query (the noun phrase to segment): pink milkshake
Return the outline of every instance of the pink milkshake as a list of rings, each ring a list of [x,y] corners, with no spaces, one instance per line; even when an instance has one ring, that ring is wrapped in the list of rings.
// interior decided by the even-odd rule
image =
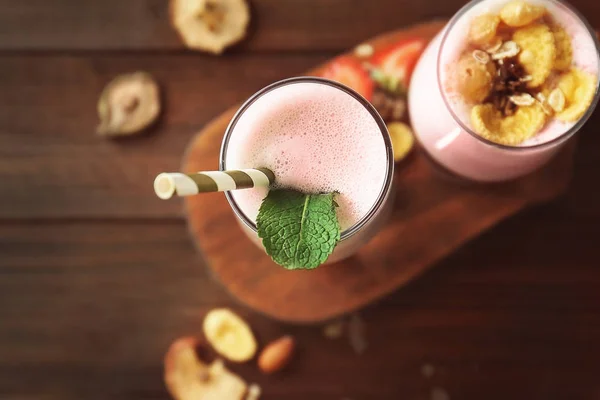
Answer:
[[[412,123],[418,140],[433,159],[452,172],[475,181],[502,181],[525,175],[545,164],[588,119],[598,101],[598,82],[599,60],[597,43],[593,32],[579,14],[562,2],[551,0],[528,0],[524,3],[512,2],[515,10],[520,13],[541,11],[538,15],[510,27],[501,16],[511,22],[510,15],[506,16],[507,0],[476,0],[465,6],[434,39],[424,53],[413,73],[409,95],[409,110]],[[473,51],[471,32],[474,22],[483,15],[493,16],[497,22],[498,36],[481,46],[481,50],[474,50],[475,58],[482,57],[489,68],[482,74],[491,77],[490,87],[494,88],[480,96],[476,91],[467,92],[477,99],[470,99],[459,89],[461,77],[459,68],[463,57]],[[571,100],[578,101],[582,96],[567,91],[566,104],[562,91],[563,108],[554,110],[548,104],[548,95],[556,86],[565,90],[572,77],[585,76],[586,83],[592,83],[582,112],[566,116]],[[543,31],[555,45],[550,59],[558,66],[537,82],[531,82],[538,78],[527,73],[528,66],[537,73],[547,52],[542,51],[527,58],[525,52],[538,52],[538,44],[530,45],[528,37],[521,38],[531,30]],[[506,69],[504,62],[514,63],[521,74],[522,83],[516,96],[507,94],[500,108],[498,98],[494,93],[502,69]],[[498,60],[506,49],[518,51],[508,58]],[[526,124],[537,124],[533,135]],[[568,40],[569,54],[560,45]],[[503,136],[497,132],[503,130],[512,129]],[[490,49],[501,44],[502,49]],[[523,105],[524,111],[517,111]]]
[[[263,167],[271,169],[275,174],[277,187],[294,189],[306,193],[339,192],[337,214],[341,230],[341,240],[327,262],[332,262],[352,255],[375,234],[391,209],[391,191],[393,164],[390,140],[384,123],[368,102],[348,88],[324,79],[314,78],[293,78],[273,84],[259,92],[245,103],[231,122],[224,139],[221,155],[221,169],[237,169]],[[262,201],[269,191],[266,187],[227,192],[227,197],[246,233],[259,245],[255,222]]]

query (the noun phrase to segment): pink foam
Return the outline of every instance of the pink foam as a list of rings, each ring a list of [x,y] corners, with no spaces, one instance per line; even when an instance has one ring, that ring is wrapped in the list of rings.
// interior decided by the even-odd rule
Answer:
[[[371,114],[355,99],[343,91],[332,86],[316,83],[300,82],[282,86],[263,95],[247,108],[236,124],[231,136],[225,161],[228,169],[267,167],[275,172],[278,187],[292,188],[308,193],[340,191],[338,217],[342,230],[349,228],[360,220],[374,205],[384,185],[387,165],[385,146],[380,129]],[[261,202],[269,190],[262,188],[233,191],[233,196],[243,212],[251,219],[255,221]]]

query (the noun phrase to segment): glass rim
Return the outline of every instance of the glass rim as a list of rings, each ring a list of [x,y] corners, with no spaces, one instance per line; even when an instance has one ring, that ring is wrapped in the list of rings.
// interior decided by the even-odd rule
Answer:
[[[248,98],[236,112],[228,125],[224,135],[220,151],[219,170],[226,170],[226,162],[225,158],[230,138],[235,127],[240,118],[247,109],[256,101],[265,94],[276,89],[287,85],[299,83],[312,83],[328,85],[338,89],[348,94],[358,101],[369,113],[375,121],[381,133],[385,147],[387,160],[386,167],[386,176],[383,184],[376,201],[366,214],[356,223],[341,233],[340,237],[340,241],[345,240],[357,233],[370,221],[377,215],[388,195],[392,186],[394,170],[394,161],[391,140],[390,136],[384,121],[371,103],[351,88],[331,80],[324,78],[309,76],[301,76],[285,79],[275,82],[263,88]],[[257,228],[255,223],[241,210],[230,191],[224,191],[226,198],[238,219],[244,223],[248,228],[257,233]]]
[[[438,88],[445,105],[450,114],[457,124],[466,132],[476,139],[483,143],[503,150],[516,151],[527,151],[546,148],[561,142],[565,141],[574,135],[587,121],[593,113],[600,98],[600,43],[596,35],[595,30],[579,11],[566,1],[560,0],[543,0],[555,4],[558,6],[563,6],[576,17],[579,21],[585,27],[595,46],[597,63],[599,71],[596,75],[596,88],[592,102],[584,114],[574,125],[554,139],[541,143],[525,146],[514,146],[497,143],[487,139],[479,135],[468,126],[463,121],[455,112],[442,88],[441,76],[442,52],[447,39],[452,28],[462,16],[474,6],[486,0],[471,0],[458,11],[450,20],[444,29],[436,62],[436,71]]]

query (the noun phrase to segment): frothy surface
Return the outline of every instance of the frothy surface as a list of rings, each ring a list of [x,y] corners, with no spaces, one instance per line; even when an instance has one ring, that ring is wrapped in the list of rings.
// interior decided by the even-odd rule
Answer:
[[[509,0],[487,0],[479,3],[470,8],[455,24],[444,42],[440,56],[440,77],[445,94],[451,108],[456,115],[466,126],[471,127],[470,116],[471,105],[464,102],[461,95],[454,90],[452,82],[456,80],[454,68],[456,63],[465,49],[468,39],[468,33],[471,22],[474,17],[487,13],[498,14],[501,9]],[[594,41],[583,22],[567,7],[557,2],[550,0],[525,0],[529,3],[543,6],[556,22],[561,25],[570,37],[573,51],[573,64],[578,68],[597,76],[599,70],[597,53]],[[519,145],[521,147],[527,147],[551,141],[569,130],[576,123],[572,122],[566,123],[552,118],[542,130]]]
[[[231,134],[225,160],[227,169],[266,167],[272,170],[275,174],[278,187],[292,188],[306,193],[341,192],[336,200],[340,206],[337,211],[342,232],[359,221],[374,205],[383,187],[387,169],[387,156],[385,143],[378,125],[367,109],[351,96],[341,90],[325,84],[300,82],[282,86],[264,94],[248,107],[239,119]],[[255,222],[262,199],[269,193],[266,187],[233,191],[233,197],[243,212]]]

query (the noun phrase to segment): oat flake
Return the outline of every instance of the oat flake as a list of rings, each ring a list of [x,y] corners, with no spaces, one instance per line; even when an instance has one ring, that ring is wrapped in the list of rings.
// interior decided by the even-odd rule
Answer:
[[[526,93],[521,93],[523,94],[518,94],[510,96],[509,98],[511,102],[518,106],[529,106],[533,104],[534,104],[535,100],[530,94]]]
[[[474,50],[472,54],[474,59],[480,63],[482,64],[486,64],[490,61],[490,57],[489,54],[484,51],[480,50]]]
[[[556,112],[560,112],[564,110],[566,101],[564,94],[561,90],[560,88],[555,88],[550,94],[548,98],[548,105]]]
[[[499,50],[492,55],[492,59],[497,60],[501,60],[506,58],[510,58],[515,56],[520,52],[520,47],[515,42],[511,41],[506,41],[508,42],[503,43]]]

